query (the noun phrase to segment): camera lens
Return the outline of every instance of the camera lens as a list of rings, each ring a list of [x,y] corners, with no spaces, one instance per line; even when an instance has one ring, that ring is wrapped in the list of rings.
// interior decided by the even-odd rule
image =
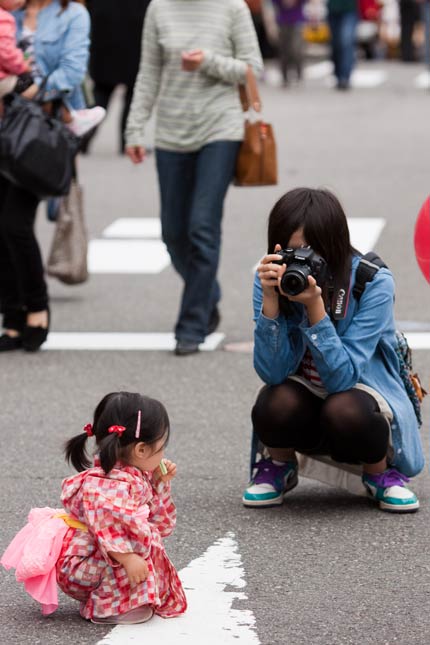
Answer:
[[[281,288],[286,294],[294,296],[299,294],[305,290],[308,286],[308,277],[311,273],[310,269],[306,266],[297,268],[291,265],[286,271],[282,277],[281,282]]]

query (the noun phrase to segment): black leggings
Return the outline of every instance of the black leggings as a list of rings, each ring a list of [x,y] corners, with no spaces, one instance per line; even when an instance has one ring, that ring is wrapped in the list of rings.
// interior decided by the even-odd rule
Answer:
[[[21,329],[25,312],[35,312],[47,309],[48,303],[48,296],[41,253],[34,231],[35,218],[39,199],[23,189],[13,185],[4,178],[0,176],[0,307],[3,314],[3,326],[15,329]]]
[[[277,386],[267,386],[262,389],[252,411],[253,427],[260,441],[269,448],[291,448],[303,453],[329,455],[337,462],[374,464],[382,460],[388,453],[390,424],[381,412],[375,399],[365,391],[354,389],[330,395],[324,400],[313,394],[302,384],[292,380]]]

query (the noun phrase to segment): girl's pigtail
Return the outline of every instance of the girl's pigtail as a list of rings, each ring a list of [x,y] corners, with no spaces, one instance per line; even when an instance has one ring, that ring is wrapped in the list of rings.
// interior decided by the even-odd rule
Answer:
[[[102,439],[98,444],[100,463],[103,470],[107,474],[111,471],[120,457],[120,451],[121,447],[119,434],[112,433]]]
[[[84,432],[77,435],[66,442],[64,450],[66,461],[72,464],[75,469],[80,472],[91,467],[91,461],[86,451],[86,443],[88,435]]]

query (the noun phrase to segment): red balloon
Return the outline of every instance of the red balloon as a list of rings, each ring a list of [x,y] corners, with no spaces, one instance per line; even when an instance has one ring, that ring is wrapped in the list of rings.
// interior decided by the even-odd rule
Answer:
[[[414,242],[416,258],[419,266],[426,280],[430,283],[430,197],[427,197],[420,210],[417,219],[415,227]]]

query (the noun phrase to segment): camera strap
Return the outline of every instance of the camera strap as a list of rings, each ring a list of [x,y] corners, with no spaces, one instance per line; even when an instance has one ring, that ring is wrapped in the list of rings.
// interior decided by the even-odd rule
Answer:
[[[331,316],[335,321],[340,320],[345,318],[348,306],[351,288],[350,285],[339,286],[336,290],[332,285],[331,290],[331,311],[330,309]]]
[[[373,252],[369,252],[361,257],[356,273],[355,282],[353,290],[353,294],[356,300],[359,301],[367,283],[373,280],[373,278],[380,268],[387,268],[387,266],[377,254]]]

